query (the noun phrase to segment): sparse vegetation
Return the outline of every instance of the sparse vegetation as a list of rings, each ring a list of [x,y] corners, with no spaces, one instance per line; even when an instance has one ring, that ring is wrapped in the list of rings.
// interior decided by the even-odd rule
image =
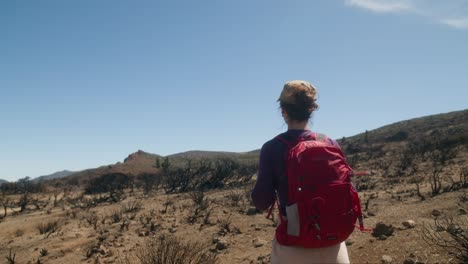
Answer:
[[[57,232],[60,227],[60,220],[52,220],[45,223],[39,223],[36,227],[41,235],[43,234],[47,235],[45,237],[47,238],[52,234],[56,232]]]
[[[130,180],[130,176],[122,173],[109,173],[111,174],[106,174],[94,179],[90,180],[90,181],[85,188],[85,194],[97,194],[108,193],[109,200],[115,202],[119,202],[122,198],[123,193],[125,188],[129,186]]]
[[[428,225],[424,226],[422,233],[423,240],[429,245],[438,247],[442,249],[458,260],[462,263],[468,263],[468,233],[467,235],[468,222],[464,221],[457,221],[450,217],[445,217],[441,218],[436,218],[434,221],[434,225]]]
[[[189,215],[187,220],[190,224],[194,224],[197,220],[199,218],[203,216],[209,209],[211,201],[206,197],[205,196],[204,192],[200,191],[196,191],[198,192],[192,192],[190,196],[192,201],[192,207]]]
[[[265,219],[253,205],[251,196],[257,164],[258,152],[237,154],[211,153],[201,157],[199,152],[170,157],[170,165],[164,170],[154,166],[156,156],[146,153],[131,154],[127,162],[86,171],[69,179],[43,181],[40,185],[28,179],[20,183],[8,183],[0,188],[0,245],[14,246],[14,252],[9,253],[15,262],[46,263],[83,262],[83,254],[89,258],[88,262],[117,263],[121,255],[128,256],[128,263],[143,263],[135,254],[146,245],[141,242],[147,239],[157,241],[160,235],[171,235],[182,244],[189,242],[211,241],[210,245],[202,245],[206,253],[218,256],[216,263],[264,263],[270,251],[268,242],[279,220],[276,208],[273,214],[273,220]],[[445,127],[426,129],[422,132],[410,126],[403,125],[398,128],[407,133],[407,139],[386,141],[387,137],[395,136],[398,131],[391,128],[369,131],[359,136],[345,138],[342,143],[342,149],[355,151],[347,157],[357,171],[368,171],[369,175],[355,177],[353,181],[359,190],[367,227],[379,222],[394,228],[395,232],[390,236],[378,236],[371,239],[368,234],[356,234],[351,238],[353,245],[348,247],[352,262],[381,262],[380,254],[393,254],[394,262],[419,261],[434,263],[456,262],[455,255],[434,244],[429,249],[423,239],[416,239],[423,226],[438,229],[438,235],[455,243],[447,228],[424,225],[428,217],[447,213],[453,216],[459,226],[464,226],[463,220],[468,214],[467,182],[468,178],[466,138],[462,137],[463,130],[452,128],[464,123],[458,119]],[[54,219],[60,220],[60,227],[56,232],[39,235],[38,223],[45,225]],[[437,186],[433,182],[434,160],[441,165],[439,170]],[[9,255],[8,248],[0,247],[0,253],[4,259]],[[440,154],[446,148],[450,148],[455,154]],[[437,194],[433,194],[432,184],[440,188]],[[372,254],[365,253],[361,248],[372,248]],[[22,192],[25,186],[32,186],[27,193]],[[120,180],[114,173],[125,174]],[[47,249],[43,241],[48,234]],[[251,248],[239,246],[251,244],[255,246]],[[32,246],[35,250],[34,256],[30,256]],[[401,252],[394,250],[401,247],[406,249]],[[442,217],[436,219],[443,224]],[[108,188],[108,182],[115,185]]]
[[[15,264],[16,253],[12,252],[12,250],[10,247],[9,252],[9,253],[7,257],[5,257],[7,261],[8,264]]]
[[[217,263],[217,257],[215,254],[208,251],[208,246],[197,242],[183,242],[175,237],[173,236],[162,236],[158,238],[148,239],[146,243],[141,247],[137,249],[135,256],[136,261],[130,263],[153,264],[163,264],[167,263],[182,264],[190,263],[191,264],[204,264]]]

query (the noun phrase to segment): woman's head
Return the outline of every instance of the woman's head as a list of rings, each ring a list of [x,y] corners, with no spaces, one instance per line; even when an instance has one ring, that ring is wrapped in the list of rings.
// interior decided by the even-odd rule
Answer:
[[[318,104],[316,103],[317,97],[317,92],[314,86],[308,82],[299,80],[296,80],[285,83],[284,87],[278,100],[279,103],[284,115],[286,112],[288,121],[296,121],[300,122],[309,120],[312,113],[314,111],[318,108]]]

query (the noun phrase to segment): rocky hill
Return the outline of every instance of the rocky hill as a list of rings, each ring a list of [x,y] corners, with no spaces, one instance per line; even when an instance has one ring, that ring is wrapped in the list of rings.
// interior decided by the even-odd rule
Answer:
[[[364,132],[348,138],[344,138],[339,140],[340,143],[352,143],[357,144],[366,143],[387,143],[416,140],[423,138],[436,138],[441,136],[462,141],[468,139],[468,109],[447,113],[428,116],[402,121],[376,129]]]

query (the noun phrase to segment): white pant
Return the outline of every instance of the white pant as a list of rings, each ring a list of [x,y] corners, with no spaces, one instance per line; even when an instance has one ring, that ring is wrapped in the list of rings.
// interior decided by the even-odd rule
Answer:
[[[350,263],[348,255],[347,248],[344,241],[338,245],[322,248],[309,248],[295,247],[280,245],[274,238],[272,245],[271,264],[311,264],[315,263],[319,264],[336,263],[343,264]]]

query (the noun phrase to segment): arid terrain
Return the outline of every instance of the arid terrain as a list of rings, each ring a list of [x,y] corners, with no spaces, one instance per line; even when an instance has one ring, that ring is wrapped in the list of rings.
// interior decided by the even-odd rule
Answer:
[[[25,178],[13,183],[3,183],[0,187],[0,263],[173,263],[167,261],[157,262],[155,256],[179,256],[182,263],[268,263],[276,219],[265,219],[265,212],[256,211],[250,199],[250,192],[255,181],[259,150],[246,153],[190,152],[164,157],[139,151],[128,156],[123,162],[78,172],[66,177],[35,182]],[[350,164],[359,171],[367,171],[368,175],[353,179],[360,193],[365,225],[374,232],[361,232],[357,229],[347,242],[351,263],[462,263],[468,259],[468,152],[467,145],[468,123],[468,110],[404,121],[339,140]]]

